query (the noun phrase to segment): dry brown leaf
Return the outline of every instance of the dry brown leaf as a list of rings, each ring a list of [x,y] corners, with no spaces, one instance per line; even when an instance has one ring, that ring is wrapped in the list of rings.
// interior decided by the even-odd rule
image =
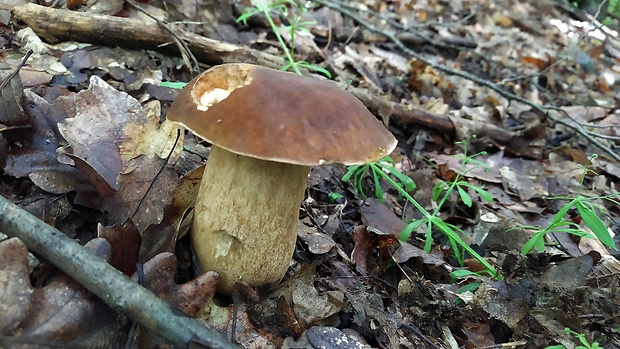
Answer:
[[[398,319],[401,314],[394,314],[394,310],[389,308],[385,307],[383,299],[379,293],[368,291],[372,286],[365,284],[357,274],[352,273],[351,268],[338,261],[331,260],[329,263],[332,274],[326,281],[330,287],[343,293],[351,307],[352,321],[361,329],[373,328],[373,333],[361,333],[370,337],[376,338],[380,346],[391,347],[397,347],[399,342],[400,336],[396,333],[401,321]]]
[[[243,348],[278,348],[282,347],[283,339],[276,335],[254,325],[248,315],[248,305],[245,303],[238,304],[236,316],[235,339],[237,343]],[[204,307],[199,319],[200,321],[204,322],[206,326],[212,328],[225,335],[230,337],[233,317],[233,305],[226,307],[221,307],[211,302]]]
[[[495,339],[491,331],[489,323],[479,322],[474,323],[466,319],[461,325],[460,327],[467,339],[467,343],[466,346],[475,348],[491,346],[495,346]]]
[[[307,273],[291,281],[291,300],[293,309],[302,329],[308,328],[309,326],[327,321],[330,316],[336,314],[344,309],[344,296],[341,292],[333,290],[331,291],[319,292],[314,285],[316,281],[315,273],[309,274]]]
[[[574,289],[581,286],[584,286],[586,282],[586,277],[592,269],[594,264],[593,257],[588,254],[568,259],[555,264],[551,264],[548,269],[543,272],[539,277],[533,278],[539,283],[553,288]]]
[[[221,307],[214,303],[213,299],[219,280],[218,274],[214,272],[208,272],[189,282],[181,285],[175,283],[177,264],[176,257],[171,253],[161,253],[144,264],[142,285],[172,305],[190,316],[195,317],[204,322],[207,326],[224,334],[229,334],[233,316],[233,306]],[[246,304],[239,304],[237,315],[237,325],[235,333],[238,344],[245,348],[264,347],[268,344],[281,343],[282,339],[276,336],[256,328],[250,321],[248,317]],[[139,331],[136,340],[140,347],[172,348],[171,346],[152,334]],[[135,273],[132,278],[137,281],[139,276]]]
[[[293,309],[284,296],[277,297],[277,310],[280,315],[281,321],[284,327],[288,330],[290,334],[296,338],[300,336],[303,331],[295,314]]]
[[[71,146],[64,151],[82,159],[92,167],[105,181],[113,190],[119,190],[118,174],[130,172],[138,166],[132,161],[142,154],[158,156],[165,159],[172,150],[177,138],[177,133],[168,122],[160,129],[156,128],[159,122],[159,107],[157,102],[143,107],[137,100],[125,93],[117,91],[95,75],[90,80],[89,88],[77,94],[75,98],[76,113],[74,118],[64,120],[58,125],[58,129]],[[182,137],[178,140],[182,144]]]
[[[25,96],[27,111],[30,116],[30,122],[31,128],[17,131],[4,135],[10,140],[15,140],[9,148],[8,156],[4,170],[5,174],[17,177],[29,177],[36,185],[49,192],[57,194],[62,194],[73,190],[84,191],[93,191],[85,176],[71,166],[59,162],[56,151],[63,139],[57,127],[57,123],[75,115],[74,103],[75,95],[61,96],[55,99],[54,103],[50,103],[43,98],[27,90]]]
[[[306,243],[310,252],[314,254],[323,254],[328,253],[335,245],[336,247],[336,242],[328,235],[324,233],[318,231],[318,229],[310,224],[308,225],[301,222],[298,227],[297,231],[297,235],[302,241]]]
[[[18,73],[18,69],[2,77],[0,84],[0,102],[1,106],[0,111],[0,131],[8,127],[16,127],[27,125],[29,120],[24,111],[22,106],[22,102],[24,93],[22,82]]]
[[[162,252],[174,252],[174,248],[177,238],[186,231],[181,228],[181,223],[185,220],[191,220],[188,216],[190,208],[193,207],[198,191],[204,169],[204,165],[192,171],[183,177],[175,188],[172,194],[172,202],[164,210],[164,215],[161,223],[147,228],[142,235],[142,242],[140,252],[140,261],[145,261]]]
[[[26,347],[25,343],[44,345],[90,347],[104,347],[117,346],[123,340],[124,334],[120,331],[122,324],[111,309],[91,293],[63,274],[53,277],[50,282],[41,288],[33,288],[30,283],[27,259],[27,250],[24,244],[17,239],[10,239],[0,243],[0,258],[3,262],[0,266],[0,288],[3,292],[0,296],[0,346],[14,348]],[[109,256],[110,246],[102,239],[95,239],[86,246],[102,257]]]
[[[219,275],[214,272],[208,272],[191,281],[181,285],[176,283],[177,260],[174,254],[170,253],[161,253],[144,264],[143,268],[144,278],[141,282],[144,287],[150,290],[164,300],[191,316],[196,316],[203,305],[213,298],[219,280]],[[137,274],[132,277],[137,281]]]
[[[143,107],[137,100],[127,94],[116,90],[94,75],[88,89],[80,92],[75,97],[75,117],[62,121],[57,127],[69,144],[61,152],[66,162],[73,165],[84,173],[102,198],[101,207],[108,212],[108,224],[119,224],[130,218],[141,233],[150,225],[160,223],[163,217],[163,209],[171,200],[171,192],[177,184],[177,176],[174,170],[166,166],[164,159],[172,153],[171,162],[180,151],[183,137],[175,126],[167,122],[159,125],[159,106],[158,102],[150,103]]]
[[[518,195],[523,202],[534,198],[541,198],[549,195],[547,178],[543,174],[541,163],[535,161],[523,160],[520,158],[507,160],[504,166],[499,169],[505,191],[511,194]]]
[[[487,182],[496,183],[501,183],[501,176],[498,170],[510,160],[504,157],[504,151],[500,151],[496,153],[486,156],[482,156],[475,158],[487,165],[486,169],[478,167],[471,163],[464,166],[461,165],[462,158],[458,156],[432,153],[428,154],[429,158],[437,163],[442,170],[440,173],[440,177],[449,181],[454,175],[453,171],[461,171],[465,177],[474,178]],[[446,164],[446,167],[441,167],[442,164]]]
[[[359,237],[355,236],[356,245],[353,252],[353,259],[365,270],[372,261],[370,256],[376,247],[383,258],[391,258],[398,263],[406,263],[410,258],[420,257],[425,264],[437,266],[444,266],[448,264],[445,261],[409,243],[398,240],[398,237],[407,225],[404,221],[397,217],[393,211],[375,199],[371,198],[364,201],[360,208],[362,216],[362,220],[366,225],[367,234],[362,233]],[[362,231],[358,227],[355,231]]]
[[[136,272],[132,277],[135,281],[140,283],[145,287],[170,304],[174,309],[179,309],[189,316],[195,317],[204,305],[211,302],[219,280],[219,275],[214,272],[208,272],[191,281],[184,284],[176,284],[177,260],[173,253],[161,253],[150,260],[143,265],[141,280]],[[164,340],[155,333],[146,331],[142,328],[138,328],[133,339],[137,348],[174,348],[172,345]]]
[[[608,255],[601,255],[601,260],[596,264],[595,264],[593,269],[587,278],[587,285],[593,287],[603,287],[612,290],[620,288],[620,261],[612,256]]]
[[[375,275],[383,273],[391,260],[394,253],[400,245],[400,242],[395,235],[380,235],[370,231],[365,226],[359,226],[353,231],[355,244],[351,257],[356,263],[361,270],[369,272]]]
[[[394,235],[398,236],[407,225],[407,224],[395,215],[393,211],[377,200],[373,198],[368,198],[360,207],[362,218],[362,222],[367,225],[369,229],[377,234],[386,235]]]
[[[163,218],[165,206],[171,202],[173,192],[178,183],[178,177],[176,172],[173,168],[166,166],[164,161],[153,156],[142,156],[133,160],[138,166],[131,173],[119,175],[117,182],[119,190],[113,195],[104,197],[102,201],[102,207],[108,214],[108,224],[115,224],[124,222],[130,218],[140,233],[151,225],[160,223]]]
[[[99,237],[105,238],[110,244],[112,248],[112,254],[109,263],[117,269],[127,275],[133,274],[136,270],[136,264],[138,261],[141,238],[134,224],[130,220],[120,224],[116,224],[112,226],[104,226],[99,224],[97,228]]]

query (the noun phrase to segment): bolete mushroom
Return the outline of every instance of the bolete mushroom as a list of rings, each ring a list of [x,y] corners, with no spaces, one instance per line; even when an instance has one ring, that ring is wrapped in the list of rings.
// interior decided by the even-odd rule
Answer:
[[[170,108],[167,118],[182,125],[212,145],[197,197],[190,233],[195,254],[203,271],[214,270],[221,275],[220,292],[229,293],[237,279],[256,286],[272,286],[281,280],[290,264],[295,247],[299,210],[307,183],[307,176],[311,166],[339,163],[347,165],[371,162],[389,154],[396,146],[396,139],[366,108],[359,100],[333,83],[249,64],[223,64],[207,70],[184,87]]]

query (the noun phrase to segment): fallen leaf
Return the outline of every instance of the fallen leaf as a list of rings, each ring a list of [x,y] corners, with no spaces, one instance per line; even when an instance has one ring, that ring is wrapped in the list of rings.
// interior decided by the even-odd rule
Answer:
[[[0,102],[1,106],[0,111],[0,132],[3,128],[10,127],[17,127],[27,125],[29,120],[24,111],[22,104],[24,89],[22,82],[18,73],[19,67],[3,77],[0,83]]]
[[[337,349],[361,349],[370,348],[367,344],[334,327],[316,326],[309,329],[306,334],[310,343],[314,348]]]
[[[334,290],[322,292],[318,291],[315,286],[316,278],[315,268],[306,268],[292,278],[283,285],[280,290],[286,289],[291,293],[286,295],[287,299],[291,304],[296,318],[302,330],[306,329],[311,326],[327,321],[329,317],[343,310],[344,308],[344,295],[339,291]]]
[[[114,347],[121,344],[125,336],[121,330],[123,323],[105,303],[64,274],[53,277],[43,288],[33,288],[30,283],[27,249],[23,243],[16,238],[0,242],[0,258],[3,262],[0,266],[0,287],[3,291],[0,295],[0,346],[15,348],[28,343],[46,346],[73,347]],[[86,244],[90,249],[105,254],[110,254],[110,247],[104,239],[97,239]]]
[[[172,194],[172,200],[170,204],[164,208],[164,214],[161,223],[149,226],[142,234],[142,242],[140,252],[140,261],[145,261],[162,252],[174,252],[177,239],[189,230],[189,226],[183,228],[182,223],[185,222],[190,223],[192,215],[191,210],[195,202],[204,170],[203,166],[192,171],[183,177],[175,188]]]
[[[130,218],[140,233],[144,232],[149,225],[158,224],[163,220],[164,209],[172,200],[172,194],[178,183],[178,175],[174,169],[165,165],[165,161],[153,156],[143,156],[132,160],[137,166],[132,172],[119,175],[117,182],[119,191],[110,196],[103,197],[102,207],[107,213],[107,224],[115,224],[124,222]]]
[[[121,224],[116,224],[112,226],[104,226],[98,223],[97,230],[98,237],[104,238],[108,241],[112,248],[112,254],[109,263],[117,269],[127,275],[133,274],[136,270],[136,264],[138,261],[141,238],[134,224],[129,220]]]
[[[176,284],[177,266],[177,260],[174,254],[170,253],[161,253],[144,263],[142,270],[132,276],[133,280],[140,283],[145,287],[170,304],[173,308],[178,309],[191,317],[195,317],[205,304],[210,304],[219,282],[219,275],[214,272],[208,272],[201,275],[193,280],[183,284]],[[140,326],[136,331],[132,340],[139,348],[174,348],[171,344],[160,337],[155,333],[145,330]]]
[[[75,101],[75,95],[63,96],[57,98],[53,104],[48,102],[43,98],[30,91],[24,91],[27,111],[30,117],[31,128],[4,135],[14,142],[9,147],[8,155],[4,171],[8,175],[20,178],[29,177],[36,185],[49,192],[56,194],[63,194],[73,190],[93,192],[93,188],[89,184],[86,177],[73,167],[59,162],[56,150],[64,140],[57,127],[57,123],[75,115],[74,105]]]
[[[163,159],[170,156],[173,161],[180,152],[180,147],[174,148],[175,146],[183,143],[183,137],[178,131],[178,127],[167,121],[159,125],[160,106],[158,102],[152,102],[142,106],[137,100],[125,93],[116,90],[97,77],[93,75],[88,89],[78,93],[75,100],[76,108],[76,114],[74,118],[66,120],[59,125],[59,129],[71,147],[71,153],[81,158],[92,166],[107,182],[112,188],[117,189],[116,178],[118,174],[131,172],[137,165],[131,161],[141,155],[156,155]]]
[[[335,245],[336,247],[336,242],[328,235],[324,233],[318,231],[316,227],[307,225],[302,222],[298,225],[297,235],[302,241],[306,243],[310,252],[314,254],[325,254],[329,252]]]
[[[190,316],[196,316],[203,305],[211,300],[216,290],[219,279],[219,275],[215,272],[208,272],[201,275],[197,278],[184,284],[180,285],[176,283],[176,279],[177,261],[175,255],[171,253],[163,253],[154,257],[143,265],[143,276],[142,285],[172,305],[178,308]],[[138,277],[134,274],[133,279],[137,281]]]
[[[398,236],[405,228],[408,225],[395,215],[393,211],[377,200],[373,198],[369,198],[363,202],[364,203],[359,207],[362,215],[362,222],[368,226],[375,233],[385,235],[393,235]]]

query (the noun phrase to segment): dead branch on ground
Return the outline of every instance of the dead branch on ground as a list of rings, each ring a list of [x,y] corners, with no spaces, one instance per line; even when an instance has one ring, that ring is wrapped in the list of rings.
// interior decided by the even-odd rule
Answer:
[[[101,299],[113,309],[125,315],[180,348],[188,348],[193,345],[201,344],[216,348],[238,348],[223,337],[170,305],[126,276],[106,262],[90,253],[87,249],[65,235],[14,204],[0,195],[0,232],[10,237],[19,238],[29,249],[43,256],[76,281]]]
[[[171,52],[175,54],[180,53],[177,45],[173,45],[174,38],[169,31],[164,29],[154,20],[149,23],[135,19],[50,8],[33,4],[28,4],[14,7],[12,12],[14,16],[33,29],[37,34],[50,43],[55,43],[73,40],[73,41],[134,49],[146,49]],[[235,45],[211,39],[184,30],[173,28],[174,33],[182,40],[188,43],[189,48],[201,62],[213,65],[236,62],[256,64],[274,68],[278,68],[284,65],[284,60],[280,57]]]

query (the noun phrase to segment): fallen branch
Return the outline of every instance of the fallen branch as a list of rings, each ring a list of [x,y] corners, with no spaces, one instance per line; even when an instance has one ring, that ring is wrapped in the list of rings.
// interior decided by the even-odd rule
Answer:
[[[29,26],[40,36],[49,42],[54,43],[68,40],[136,49],[141,48],[162,51],[162,45],[173,39],[170,31],[163,28],[154,20],[150,23],[132,19],[64,10],[59,10],[31,4],[14,7],[13,15]],[[211,65],[240,62],[250,63],[278,69],[284,65],[284,60],[280,57],[252,49],[210,39],[182,30],[177,29],[173,31],[176,36],[184,41],[198,59]],[[434,130],[453,139],[457,136],[456,127],[450,118],[430,113],[422,109],[403,106],[368,91],[350,86],[344,86],[372,111],[384,118],[393,120],[404,126],[414,124],[422,128]],[[470,121],[469,129],[475,131],[478,136],[487,136],[500,144],[507,144],[515,137],[515,133],[487,123]],[[167,45],[167,51],[179,52],[178,45]]]
[[[505,145],[509,144],[512,140],[518,138],[516,133],[494,125],[474,120],[461,119],[455,122],[451,118],[434,114],[419,108],[405,106],[377,96],[366,90],[347,85],[342,87],[350,92],[363,102],[366,107],[385,120],[393,120],[399,124],[404,126],[415,125],[422,126],[423,128],[433,130],[452,139],[463,139],[474,134],[480,137],[488,137],[500,144]],[[455,123],[460,124],[455,128]]]
[[[187,348],[201,344],[214,348],[238,348],[219,334],[207,328],[196,320],[175,309],[104,261],[90,253],[87,249],[54,228],[0,196],[0,231],[6,235],[19,238],[31,250],[41,255],[101,299],[113,309],[121,313],[174,344],[177,348]]]
[[[73,40],[80,42],[123,47],[131,49],[146,49],[179,53],[178,46],[173,44],[174,39],[169,30],[164,29],[154,20],[147,22],[135,19],[50,8],[33,4],[27,4],[14,7],[12,12],[14,16],[33,29],[37,34],[50,43],[54,43]],[[240,63],[250,63],[275,68],[284,66],[284,60],[280,57],[243,47],[211,39],[183,30],[171,28],[180,39],[186,42],[189,48],[200,61],[212,65],[235,62]]]

